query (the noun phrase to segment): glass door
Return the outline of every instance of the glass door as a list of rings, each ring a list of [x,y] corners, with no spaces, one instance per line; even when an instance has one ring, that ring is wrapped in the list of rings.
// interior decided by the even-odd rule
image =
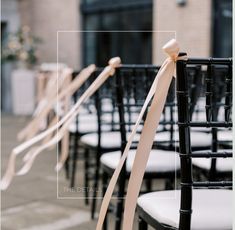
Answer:
[[[106,65],[109,58],[115,56],[120,56],[123,63],[130,64],[147,64],[151,63],[152,49],[152,1],[145,0],[145,1],[136,0],[128,1],[111,1],[113,5],[105,4],[109,1],[102,0],[84,2],[81,8],[83,15],[83,26],[84,30],[91,31],[83,34],[84,57],[83,55],[84,66],[90,63],[95,63],[100,66]]]

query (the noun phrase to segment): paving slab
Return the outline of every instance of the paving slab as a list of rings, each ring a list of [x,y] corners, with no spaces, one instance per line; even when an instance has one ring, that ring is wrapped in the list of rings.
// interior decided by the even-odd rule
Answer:
[[[8,189],[1,193],[2,200],[2,204],[1,208],[2,212],[2,230],[58,230],[62,229],[71,230],[94,230],[96,225],[97,219],[93,220],[90,219],[90,205],[86,206],[83,199],[84,193],[82,190],[75,192],[69,190],[69,181],[65,179],[65,174],[63,169],[58,175],[58,194],[57,193],[57,174],[54,170],[57,159],[56,149],[51,150],[47,150],[37,157],[35,163],[29,173],[23,176],[15,177],[12,183]],[[19,143],[16,138],[17,133],[25,126],[30,119],[26,117],[8,116],[2,115],[2,135],[1,139],[2,143],[1,150],[1,170],[2,176],[5,171],[10,153],[13,147],[17,146]],[[83,185],[83,160],[78,160],[78,169],[76,175],[76,187],[80,189]],[[110,214],[109,221],[109,230],[114,229],[114,217]],[[18,170],[22,165],[22,157],[18,157],[16,165]],[[57,194],[61,197],[80,197],[80,199],[57,199]],[[97,218],[101,200],[99,199],[96,216]],[[157,187],[163,187],[163,183],[158,181]],[[134,229],[137,229],[137,219],[136,217]]]
[[[70,208],[45,202],[37,201],[39,202],[33,202],[29,204],[17,206],[12,208],[7,209],[2,212],[2,226],[6,228],[12,229],[31,230],[58,230],[67,229],[71,227],[77,226],[81,224],[90,220],[89,212],[78,210],[79,209]]]

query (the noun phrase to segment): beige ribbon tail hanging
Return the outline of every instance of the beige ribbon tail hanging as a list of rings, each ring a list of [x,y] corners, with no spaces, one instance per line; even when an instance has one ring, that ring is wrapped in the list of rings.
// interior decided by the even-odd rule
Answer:
[[[59,130],[55,136],[47,143],[34,149],[36,151],[30,152],[31,156],[25,164],[17,173],[17,175],[25,175],[31,168],[37,156],[44,150],[54,145],[60,141],[64,136],[66,133],[68,129],[68,127],[74,119],[75,119],[79,112],[80,107],[78,105],[77,109]],[[79,99],[80,103],[78,104],[80,105],[84,102],[91,96],[95,93],[96,90],[100,88],[100,87],[105,81],[108,77],[113,75],[115,71],[115,67],[116,69],[120,64],[120,59],[118,58],[114,58],[109,61],[109,66],[105,68],[102,72],[97,78]],[[67,158],[67,150],[66,152],[62,152],[62,155],[60,159],[55,168],[56,170],[60,170],[62,167],[64,163]]]
[[[93,64],[90,65],[82,70],[80,72],[71,83],[67,88],[61,91],[57,98],[57,101],[61,100],[63,98],[68,95],[72,96],[83,84],[91,75],[96,69],[96,66]]]
[[[27,140],[31,139],[36,133],[37,132],[37,128],[40,127],[39,123],[44,120],[47,115],[56,101],[59,101],[68,95],[73,95],[75,91],[77,91],[90,76],[95,71],[96,67],[94,64],[92,64],[82,70],[71,83],[71,84],[60,92],[59,95],[55,92],[52,97],[50,91],[54,92],[55,87],[55,83],[49,81],[48,83],[47,90],[46,90],[48,95],[49,93],[49,98],[45,98],[40,102],[41,104],[40,109],[37,113],[37,115],[23,130],[19,132],[18,136],[18,140],[22,140],[26,138],[27,136]],[[72,70],[68,68],[67,67],[64,74],[69,76],[70,77],[72,73]],[[59,88],[64,86],[62,83]]]
[[[186,59],[186,56],[182,57],[178,57],[179,51],[179,44],[174,40],[169,41],[163,48],[163,49],[170,57],[166,60],[167,62],[165,70],[158,73],[159,80],[157,85],[155,94],[142,131],[139,143],[137,149],[131,173],[129,180],[126,198],[125,204],[123,226],[123,230],[128,230],[132,229],[133,225],[135,211],[137,200],[142,182],[145,170],[154,139],[160,119],[161,114],[163,110],[169,87],[173,76],[175,72],[175,62],[180,59]]]
[[[34,137],[40,130],[41,124],[46,122],[47,117],[52,109],[53,108],[53,104],[57,101],[57,96],[63,88],[67,89],[72,77],[72,69],[68,68],[66,68],[62,70],[61,71],[58,78],[56,74],[56,76],[54,82],[51,82],[51,87],[46,91],[50,91],[48,93],[47,101],[48,101],[46,106],[39,114],[34,120],[34,123],[32,123],[31,128],[28,132],[26,136],[26,140],[28,140]],[[54,86],[58,85],[57,86],[57,87]]]
[[[37,84],[36,83],[37,87],[37,94],[36,99],[38,103],[43,99],[44,92],[45,86],[46,77],[45,74],[41,73],[39,73],[36,78]]]
[[[45,138],[52,133],[58,129],[71,115],[75,111],[76,111],[77,104],[75,104],[68,114],[65,115],[58,123],[31,139],[26,141],[13,149],[11,153],[7,168],[5,173],[0,183],[0,189],[3,190],[7,189],[15,173],[15,165],[16,155],[18,155],[31,146]],[[78,75],[82,77],[81,78],[80,81],[76,81],[76,86],[79,88],[91,74],[95,69],[95,65],[91,65],[81,71],[82,72]],[[65,91],[62,92],[61,98],[66,95]],[[30,154],[33,152],[32,150],[27,153],[29,159]],[[75,85],[73,85],[72,89],[74,90],[75,89]]]
[[[35,111],[34,112],[32,120],[18,133],[17,138],[20,141],[26,140],[28,135],[31,133],[32,133],[32,129],[35,129],[35,125],[38,129],[39,126],[36,123],[37,120],[40,115],[48,103],[48,97],[49,97],[48,93],[50,93],[51,94],[54,90],[55,92],[55,87],[52,88],[53,84],[50,84],[51,81],[54,81],[55,75],[55,73],[50,73],[50,78],[48,79],[46,87],[43,92],[45,94],[40,96],[41,97],[40,101],[39,101]],[[44,76],[45,79],[48,78],[48,74],[44,73],[39,74]],[[39,77],[42,78],[42,77],[43,76]],[[39,93],[42,94],[42,92]],[[49,87],[49,91],[48,89]]]
[[[61,156],[65,156],[66,157],[65,161],[66,160],[69,153],[69,131],[67,128],[64,132],[63,139],[62,137],[61,144]],[[69,110],[70,101],[71,97],[70,90],[69,92],[64,98],[64,111],[66,114]],[[69,84],[72,79],[70,78],[67,83]]]
[[[120,58],[119,57],[115,57],[115,58],[110,59],[109,64],[102,72],[87,90],[85,93],[89,94],[89,95],[84,101],[88,99],[90,96],[94,94],[97,89],[105,82],[108,77],[113,75],[115,73],[115,69],[120,66],[121,62]],[[68,148],[67,150],[65,146],[64,150],[62,150],[61,155],[59,161],[56,166],[55,169],[57,171],[61,170],[61,169],[65,162],[68,156]],[[78,113],[78,111],[75,113],[74,113],[70,120],[67,124],[67,126],[75,119]],[[68,143],[68,138],[67,141]]]
[[[64,127],[67,127],[70,123],[77,115],[79,111],[79,109],[82,103],[86,101],[90,96],[94,94],[97,89],[106,81],[108,77],[113,75],[115,73],[115,69],[120,66],[121,62],[120,58],[119,57],[115,57],[115,58],[110,59],[109,64],[102,72],[97,78],[84,93],[79,99],[69,112],[54,126],[50,128],[44,132],[25,142],[13,149],[10,158],[6,172],[3,177],[1,181],[0,186],[1,190],[6,190],[9,185],[15,173],[15,161],[16,155],[20,154],[23,151],[36,143],[41,140],[64,124]],[[44,149],[49,147],[54,144],[56,137],[44,146],[40,146],[40,147],[33,155],[32,159],[30,158],[33,163],[34,158]],[[62,129],[63,133],[66,129]]]
[[[38,107],[35,109],[37,110],[34,117],[33,118],[27,125],[24,129],[19,132],[17,136],[18,140],[22,141],[23,140],[28,140],[35,136],[38,133],[42,126],[42,122],[45,126],[46,122],[46,118],[52,108],[51,104],[53,99],[55,98],[57,94],[57,90],[60,90],[67,78],[70,77],[71,73],[71,69],[66,68],[62,71],[60,71],[59,76],[58,78],[55,72],[51,73],[50,77],[47,84],[45,91],[45,94],[43,98],[39,103]],[[54,87],[57,85],[59,87]]]
[[[139,125],[144,115],[148,105],[150,102],[155,92],[155,90],[158,80],[157,76],[153,83],[147,96],[143,106],[138,117],[135,125],[133,128],[123,153],[121,157],[118,165],[114,172],[114,173],[110,181],[103,200],[100,211],[99,218],[97,223],[96,230],[101,230],[103,225],[104,219],[107,212],[108,207],[116,184],[120,173],[126,159],[128,155],[131,145],[133,141]],[[161,69],[165,69],[165,62],[161,67]]]
[[[136,155],[137,154],[145,148],[147,147],[151,149],[153,141],[156,131],[157,127],[156,127],[159,121],[165,101],[169,86],[173,76],[175,67],[175,63],[174,63],[177,58],[179,50],[179,47],[175,39],[171,39],[163,48],[164,50],[171,58],[166,59],[160,69],[156,77],[148,95],[136,123],[128,140],[128,142],[117,167],[114,172],[107,189],[101,206],[98,222],[95,230],[101,230],[102,228],[104,219],[116,184],[120,173],[126,159],[132,142],[140,121],[150,101],[154,94],[155,94],[154,98],[152,102],[150,110],[157,108],[157,112],[151,117],[147,116],[141,136]],[[126,230],[132,229],[132,213],[129,208],[127,213],[126,211],[126,222],[130,222],[128,226],[123,228]],[[154,124],[149,125],[149,120],[153,120],[154,116]],[[142,164],[142,161],[139,161],[137,168]],[[155,103],[157,97],[158,103]],[[160,100],[159,96],[163,95]],[[132,199],[131,202],[135,201],[135,199]],[[136,187],[132,184],[135,190]],[[135,175],[138,180],[138,176]],[[150,128],[150,133],[148,132]],[[127,204],[130,205],[130,202]],[[153,112],[149,112],[149,114]],[[138,186],[138,182],[136,185]],[[134,208],[135,210],[135,203]]]
[[[34,146],[36,147],[33,147],[27,152],[23,158],[23,162],[27,162],[30,158],[33,153],[36,149],[38,147]],[[51,134],[45,137],[42,141],[42,145],[46,144],[48,142],[52,139],[53,135],[53,133],[51,133]],[[53,126],[57,123],[59,119],[58,116],[55,116],[48,126],[49,128]]]

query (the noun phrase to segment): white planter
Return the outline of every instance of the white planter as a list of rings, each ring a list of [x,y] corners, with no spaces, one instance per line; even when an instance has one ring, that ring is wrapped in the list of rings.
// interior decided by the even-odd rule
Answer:
[[[33,113],[35,106],[35,72],[31,70],[25,69],[17,69],[12,72],[11,80],[12,84],[12,96],[13,104],[12,102],[13,108],[13,113],[17,115],[30,115]]]

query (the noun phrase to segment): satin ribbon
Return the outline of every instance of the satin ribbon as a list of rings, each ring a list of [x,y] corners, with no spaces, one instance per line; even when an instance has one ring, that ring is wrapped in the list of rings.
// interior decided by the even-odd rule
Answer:
[[[71,116],[63,125],[58,131],[54,137],[47,143],[45,145],[39,146],[35,150],[34,152],[31,152],[31,157],[28,161],[17,174],[18,175],[23,175],[27,173],[30,169],[32,166],[34,161],[39,154],[44,150],[54,145],[60,141],[66,134],[69,126],[73,121],[76,117],[79,112],[80,107],[78,107],[76,112],[74,112]],[[109,66],[104,69],[103,71],[92,84],[86,91],[84,94],[87,94],[87,96],[83,97],[83,94],[79,100],[81,101],[80,105],[86,101],[90,96],[94,94],[97,89],[99,89],[102,84],[106,81],[108,77],[113,75],[115,72],[115,68],[120,65],[120,59],[118,58],[114,58],[109,62]],[[56,171],[59,171],[62,167],[66,160],[68,156],[68,149],[63,149],[66,151],[62,151],[62,153],[60,159],[55,168]],[[66,143],[68,144],[69,139],[66,139]]]
[[[62,125],[71,114],[74,108],[66,115],[68,116],[63,117],[58,123],[51,127],[47,130],[31,139],[25,142],[13,149],[10,157],[9,160],[6,172],[2,179],[0,184],[0,188],[1,190],[5,190],[9,185],[12,179],[15,174],[15,165],[16,155],[20,154],[22,152],[26,149],[43,139],[49,141],[53,138],[51,138],[51,134],[56,131],[60,127],[58,126]],[[69,87],[64,89],[59,95],[48,101],[51,103],[47,103],[47,107],[45,108],[44,109],[43,114],[47,114],[53,106],[53,105],[56,101],[56,99],[60,100],[64,98],[69,92],[72,93],[76,91],[77,88],[78,90],[81,86],[87,79],[95,69],[95,65],[91,65],[86,68],[82,70],[76,78],[76,79],[75,83],[74,80]],[[35,146],[27,152],[23,160],[26,162],[27,161],[34,155],[34,151],[38,151],[38,150],[40,146]],[[55,89],[56,87],[54,86],[56,86],[55,82],[54,84],[50,83],[50,85]],[[47,92],[52,87],[48,86],[46,90]],[[38,123],[34,120],[34,125]],[[33,124],[32,123],[27,126],[28,127]],[[67,72],[68,74],[72,72],[71,71]]]
[[[20,170],[20,173],[25,173],[26,169],[31,168],[31,162],[33,162],[36,156],[43,150],[53,145],[54,143],[62,138],[61,134],[63,134],[65,130],[73,119],[77,116],[80,107],[82,103],[86,101],[89,97],[93,95],[98,88],[105,82],[107,78],[115,73],[115,69],[120,66],[121,61],[119,57],[110,59],[109,64],[96,79],[90,86],[83,94],[69,112],[55,125],[31,139],[14,148],[10,156],[7,169],[5,174],[2,180],[0,186],[1,190],[6,190],[9,185],[15,173],[15,162],[16,156],[28,148],[41,140],[62,126],[61,132],[54,137],[47,143],[44,145],[39,147],[32,153],[32,157],[27,161],[28,166],[23,166],[24,170]]]
[[[123,226],[123,230],[128,230],[132,229],[133,223],[136,204],[142,181],[147,162],[152,146],[153,142],[167,95],[170,84],[175,71],[175,62],[179,59],[184,59],[187,57],[182,57],[178,58],[179,50],[179,46],[175,39],[172,39],[162,48],[169,56],[164,62],[159,71],[153,83],[142,108],[136,123],[128,140],[127,144],[118,164],[111,179],[102,202],[99,217],[96,228],[96,230],[101,230],[113,192],[122,168],[127,157],[135,134],[149,103],[154,96],[142,130],[133,165],[131,172],[127,193],[125,205]]]
[[[69,154],[69,129],[67,128],[64,132],[64,133],[61,143],[61,154],[59,162],[61,162],[62,160],[63,164],[66,160]],[[64,98],[64,112],[65,114],[69,111],[71,95],[70,96],[70,91]],[[69,85],[72,79],[72,75],[71,74],[71,78],[67,80],[66,84],[67,83]],[[61,165],[61,168],[59,170],[63,167]]]
[[[67,80],[66,79],[70,77],[71,73],[71,69],[65,69],[59,71],[59,76],[57,79],[57,74],[54,72],[50,73],[48,81],[46,87],[44,96],[40,102],[39,102],[34,114],[32,121],[21,131],[19,133],[17,137],[19,141],[25,140],[29,140],[30,139],[38,133],[43,124],[45,125],[47,116],[51,110],[51,104],[52,102],[56,97],[58,93],[57,90],[59,91]],[[57,85],[59,87],[54,87]]]
[[[34,127],[39,127],[38,123],[44,120],[53,106],[56,102],[62,100],[66,95],[71,96],[77,91],[86,80],[90,77],[91,73],[95,71],[96,66],[92,64],[87,67],[81,71],[78,75],[71,83],[67,88],[64,88],[62,83],[58,88],[62,87],[62,91],[57,94],[55,84],[56,86],[56,82],[47,86],[46,92],[49,91],[55,92],[52,97],[44,99],[43,104],[43,106],[38,113],[37,117],[32,120],[27,126],[27,127],[20,132],[18,136],[18,139],[23,139],[27,135],[33,137],[37,132]],[[65,75],[66,76],[70,77],[72,72],[72,70],[67,68]],[[50,86],[52,86],[52,90],[51,88]]]
[[[34,151],[36,151],[36,149],[40,146],[35,146],[33,147],[27,152],[23,158],[23,162],[27,162],[31,157]],[[54,134],[53,132],[47,136],[42,140],[41,144],[43,145],[50,141],[52,138]],[[48,127],[49,128],[56,124],[59,120],[58,116],[55,116],[50,123]]]

